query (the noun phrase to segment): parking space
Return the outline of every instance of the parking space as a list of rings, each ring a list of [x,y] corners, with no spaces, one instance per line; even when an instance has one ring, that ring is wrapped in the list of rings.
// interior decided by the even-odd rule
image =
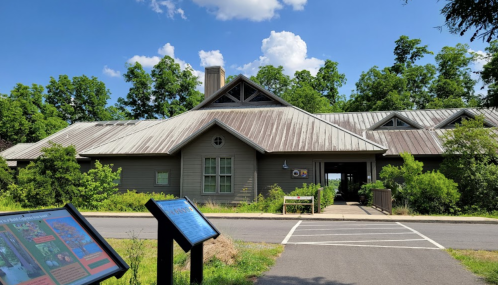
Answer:
[[[329,246],[360,247],[386,248],[432,249],[444,249],[444,247],[421,233],[401,223],[397,222],[368,223],[362,222],[329,222],[299,221],[293,227],[282,242],[282,244],[304,245]]]

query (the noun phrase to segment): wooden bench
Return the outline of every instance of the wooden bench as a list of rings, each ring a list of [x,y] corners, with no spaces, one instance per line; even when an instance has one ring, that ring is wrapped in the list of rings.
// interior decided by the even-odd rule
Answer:
[[[283,213],[285,216],[286,212],[286,206],[289,205],[310,205],[312,208],[312,214],[314,214],[314,196],[284,196],[283,209]],[[301,201],[302,200],[311,200],[311,203],[287,203],[287,200]]]

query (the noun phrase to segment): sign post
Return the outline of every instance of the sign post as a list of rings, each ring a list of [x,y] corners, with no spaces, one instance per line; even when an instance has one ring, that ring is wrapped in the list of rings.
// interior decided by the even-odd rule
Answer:
[[[157,284],[164,284],[168,285],[173,284],[173,240],[175,240],[185,252],[192,250],[191,255],[191,267],[190,280],[191,284],[200,284],[203,280],[203,242],[211,238],[216,238],[221,234],[195,206],[187,197],[178,199],[157,201],[151,198],[145,205],[148,209],[158,221],[158,251]]]
[[[0,255],[0,284],[47,285],[85,285],[96,284],[113,276],[122,277],[129,267],[96,230],[86,220],[73,205],[68,204],[61,208],[42,210],[17,212],[0,214],[0,248],[2,248]]]

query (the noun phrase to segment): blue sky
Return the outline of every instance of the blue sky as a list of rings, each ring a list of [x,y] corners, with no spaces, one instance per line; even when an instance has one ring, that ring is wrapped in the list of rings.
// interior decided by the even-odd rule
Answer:
[[[258,66],[267,64],[282,65],[290,75],[296,70],[309,69],[313,74],[327,58],[338,63],[340,72],[347,74],[347,83],[340,91],[348,97],[362,71],[366,71],[374,65],[384,67],[393,64],[394,41],[402,35],[420,39],[436,54],[444,45],[453,46],[459,43],[467,43],[473,51],[482,51],[487,45],[480,40],[470,43],[469,36],[462,37],[433,28],[444,24],[444,18],[438,13],[445,1],[427,0],[415,0],[404,6],[402,0],[347,0],[165,0],[125,0],[45,1],[29,0],[23,1],[5,0],[0,2],[0,93],[9,93],[16,83],[47,85],[51,76],[57,77],[61,74],[95,76],[106,83],[112,94],[109,103],[113,104],[119,97],[125,97],[130,86],[122,77],[126,70],[125,63],[137,60],[146,66],[151,66],[164,55],[172,55],[183,67],[188,63],[203,80],[204,65],[224,65],[227,74],[239,74],[254,75]],[[433,62],[435,57],[429,56],[421,62]]]

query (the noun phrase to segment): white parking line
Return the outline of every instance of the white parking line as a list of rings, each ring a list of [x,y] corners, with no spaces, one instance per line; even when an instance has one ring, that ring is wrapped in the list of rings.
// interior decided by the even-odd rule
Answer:
[[[388,228],[340,228],[322,229],[298,229],[295,231],[318,231],[343,230],[378,230],[393,229],[406,230],[402,228],[400,228],[397,226],[394,227]]]
[[[415,230],[398,222],[396,223],[403,227],[410,230],[414,233],[419,235],[420,236],[430,242],[436,246],[440,249],[445,249],[445,247],[444,247],[438,243],[422,234]]]
[[[425,239],[403,239],[401,240],[371,240],[351,241],[329,241],[309,242],[288,242],[288,244],[317,244],[338,243],[355,243],[374,242],[397,242],[416,241],[425,241]]]
[[[293,233],[296,229],[301,223],[302,222],[301,220],[297,222],[297,223],[290,231],[282,242],[281,244],[287,244],[288,240],[289,240]]]
[[[342,234],[325,234],[307,235],[293,235],[296,236],[328,236],[345,235],[383,235],[400,234],[417,234],[413,232],[403,232],[401,233],[360,233]]]
[[[364,247],[383,248],[394,248],[413,249],[424,249],[439,250],[439,248],[425,247],[417,247],[397,246],[392,246],[372,245],[368,245],[348,244],[318,244],[321,245],[341,246],[354,247]],[[319,245],[317,244],[309,244],[312,245]],[[286,243],[289,244],[294,244],[292,243]]]

